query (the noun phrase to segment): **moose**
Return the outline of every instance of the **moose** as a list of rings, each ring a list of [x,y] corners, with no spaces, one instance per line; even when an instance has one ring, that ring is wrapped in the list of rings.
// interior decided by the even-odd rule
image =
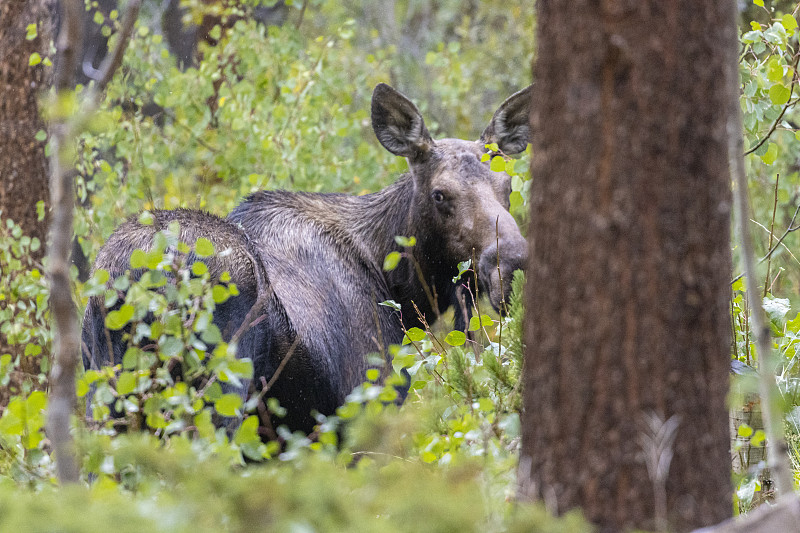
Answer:
[[[156,232],[174,220],[180,223],[180,240],[189,243],[202,236],[211,240],[217,250],[231,250],[225,257],[204,258],[213,277],[227,270],[240,293],[216,307],[214,320],[227,342],[236,331],[246,330],[238,344],[238,356],[253,360],[254,390],[275,376],[267,394],[287,410],[285,417],[277,421],[292,430],[312,431],[315,424],[314,411],[330,416],[365,378],[369,353],[387,354],[388,345],[401,343],[403,335],[400,312],[379,303],[392,299],[399,304],[405,328],[420,325],[418,313],[430,321],[463,298],[455,280],[460,262],[474,258],[479,294],[486,295],[497,311],[510,293],[512,272],[525,266],[528,246],[509,210],[511,179],[506,173],[492,171],[482,159],[487,144],[495,143],[504,155],[523,152],[529,140],[530,86],[512,95],[498,108],[478,141],[432,138],[417,107],[399,92],[382,82],[374,89],[371,106],[372,129],[384,149],[407,160],[410,169],[384,190],[362,196],[265,190],[250,195],[224,219],[203,212],[182,209],[154,211],[154,224],[144,225],[132,218],[118,228],[99,252],[94,269],[104,268],[113,276],[129,270],[132,250],[151,247]],[[95,368],[108,363],[119,364],[125,349],[122,333],[105,331],[103,299],[93,296],[88,303],[83,325],[84,366]],[[384,259],[393,251],[404,251],[396,268],[384,271]],[[401,248],[396,236],[416,237],[416,245]],[[457,326],[465,327],[464,315],[457,313]]]

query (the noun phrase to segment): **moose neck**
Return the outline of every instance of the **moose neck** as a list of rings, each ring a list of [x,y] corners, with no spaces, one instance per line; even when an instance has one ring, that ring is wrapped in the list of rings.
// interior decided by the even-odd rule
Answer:
[[[355,198],[346,216],[346,225],[352,236],[352,242],[363,243],[361,254],[383,279],[392,298],[402,305],[404,319],[408,325],[417,322],[413,302],[431,324],[440,311],[444,309],[449,301],[448,288],[450,284],[444,282],[453,276],[441,255],[441,243],[435,244],[436,236],[428,235],[431,227],[424,222],[416,201],[415,184],[411,174],[404,174],[392,185],[376,193]],[[389,272],[384,272],[382,268],[385,257],[392,251],[405,252],[397,267]],[[415,237],[418,241],[414,247],[404,250],[395,243],[395,236]]]

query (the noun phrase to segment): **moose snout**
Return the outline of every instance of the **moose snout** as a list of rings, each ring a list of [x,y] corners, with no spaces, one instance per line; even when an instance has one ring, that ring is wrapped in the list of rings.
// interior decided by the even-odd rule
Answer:
[[[478,266],[478,275],[493,307],[500,312],[505,312],[505,306],[508,302],[511,291],[511,284],[515,270],[524,270],[527,264],[528,248],[526,240],[520,235],[509,238],[502,238],[485,249],[481,255]]]

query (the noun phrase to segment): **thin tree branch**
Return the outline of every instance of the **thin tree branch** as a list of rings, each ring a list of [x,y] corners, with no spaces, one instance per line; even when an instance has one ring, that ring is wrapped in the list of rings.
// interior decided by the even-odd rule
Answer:
[[[779,392],[776,383],[776,363],[772,347],[771,334],[757,287],[756,268],[752,240],[747,223],[749,210],[747,191],[747,181],[744,165],[741,111],[738,98],[738,76],[735,69],[737,65],[730,60],[730,107],[728,121],[729,161],[731,174],[734,181],[734,199],[746,276],[748,280],[746,288],[748,298],[752,307],[751,317],[759,360],[759,384],[762,412],[767,440],[769,466],[774,476],[778,493],[785,495],[793,493],[793,480],[788,461],[788,447],[784,436]]]
[[[775,220],[777,209],[778,197],[778,193],[780,174],[777,172],[774,193],[774,197],[773,210],[769,235],[769,243],[768,248],[771,249],[773,245],[774,235]],[[765,278],[763,297],[767,297],[770,276],[771,264],[771,256],[767,263],[767,272]]]
[[[48,257],[48,277],[50,285],[49,305],[54,319],[54,360],[50,375],[50,393],[47,417],[47,431],[55,456],[57,478],[62,485],[79,482],[79,469],[70,428],[71,417],[77,406],[75,375],[80,358],[81,348],[77,311],[73,298],[69,269],[73,227],[74,189],[74,171],[68,156],[70,150],[66,149],[99,105],[100,89],[94,89],[83,103],[73,117],[57,118],[51,125],[51,184],[51,202],[53,211],[49,234]],[[83,2],[79,0],[62,0],[64,23],[58,39],[58,70],[56,85],[58,96],[72,90],[74,73],[77,67],[77,51],[82,49],[82,14]],[[131,0],[125,24],[132,27],[141,0]],[[120,62],[113,60],[104,66],[103,79],[110,79]],[[121,35],[117,48],[123,48],[129,40]],[[122,50],[116,50],[115,55],[122,56]],[[129,39],[130,27],[127,33]]]
[[[54,361],[50,374],[50,393],[47,417],[47,433],[51,442],[56,462],[56,475],[61,484],[78,483],[79,473],[70,426],[71,417],[77,404],[75,385],[75,372],[79,361],[80,345],[77,311],[72,295],[69,267],[70,245],[72,237],[74,199],[72,172],[62,166],[62,147],[70,137],[69,129],[65,123],[55,123],[51,127],[50,192],[53,212],[49,231],[48,276],[50,286],[49,305],[55,322],[54,341]],[[71,88],[73,77],[77,64],[77,50],[81,49],[82,31],[81,0],[63,0],[61,4],[64,18],[64,24],[58,38],[59,65],[56,82],[57,92],[61,93]]]
[[[295,25],[295,29],[299,29],[303,22],[305,13],[308,5],[308,0],[304,0],[301,9],[298,20]]]
[[[94,78],[97,83],[96,88],[97,92],[102,92],[113,77],[114,74],[121,64],[124,54],[133,31],[134,26],[141,6],[141,0],[129,0],[121,27],[116,45],[112,53],[106,56],[100,66],[97,78]]]

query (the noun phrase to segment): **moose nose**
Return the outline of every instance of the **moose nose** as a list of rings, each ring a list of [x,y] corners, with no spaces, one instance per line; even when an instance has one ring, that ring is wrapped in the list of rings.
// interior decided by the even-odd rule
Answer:
[[[502,238],[485,249],[479,260],[478,270],[479,278],[482,279],[492,305],[496,310],[503,311],[502,301],[507,303],[511,290],[513,272],[517,270],[524,270],[527,264],[528,248],[526,240],[519,234],[512,237]]]

